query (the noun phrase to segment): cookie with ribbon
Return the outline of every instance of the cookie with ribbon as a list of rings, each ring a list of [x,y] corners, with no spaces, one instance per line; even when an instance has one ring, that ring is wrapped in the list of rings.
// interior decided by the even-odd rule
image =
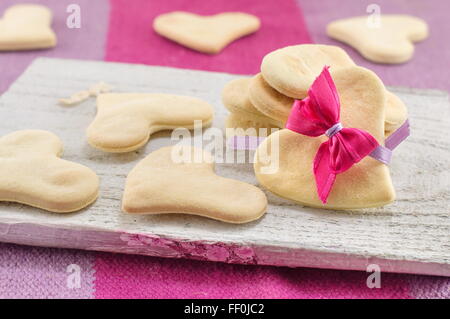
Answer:
[[[391,180],[388,165],[390,150],[384,146],[384,118],[386,98],[386,91],[380,79],[372,71],[359,67],[352,67],[333,71],[333,79],[326,67],[308,90],[308,97],[295,102],[287,123],[286,128],[269,136],[258,148],[255,160],[255,173],[260,183],[270,191],[282,197],[293,200],[307,206],[331,209],[352,209],[381,206],[391,203],[395,198],[395,192]],[[267,165],[276,166],[276,170],[264,171]],[[267,163],[269,158],[273,163]]]
[[[250,98],[253,104],[264,114],[272,118],[285,123],[290,113],[291,103],[289,105],[289,97],[301,99],[307,96],[307,92],[314,80],[319,74],[325,65],[330,66],[333,72],[356,65],[347,53],[339,47],[328,45],[305,44],[282,48],[272,52],[264,57],[261,67],[261,73],[262,77],[255,77],[250,87]],[[385,130],[390,133],[403,124],[407,118],[407,110],[405,104],[395,95],[387,90],[387,97]]]
[[[20,4],[9,7],[5,12],[3,16],[0,20],[0,51],[23,50],[44,49],[56,46],[56,36],[51,28],[52,16],[52,12],[45,6],[33,4]]]

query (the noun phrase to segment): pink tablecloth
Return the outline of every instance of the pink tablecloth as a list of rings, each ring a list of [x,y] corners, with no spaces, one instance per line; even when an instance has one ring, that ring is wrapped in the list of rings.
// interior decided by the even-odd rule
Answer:
[[[58,35],[59,43],[57,48],[45,52],[0,53],[0,92],[4,91],[36,56],[64,57],[150,64],[247,74],[257,73],[261,59],[267,52],[286,45],[311,42],[335,43],[324,35],[324,26],[332,19],[365,13],[365,4],[358,0],[295,1],[291,0],[110,0],[78,0],[82,14],[82,29],[68,29],[65,24],[66,8],[73,1],[51,0],[34,0],[53,8],[55,16],[54,27]],[[415,298],[450,298],[450,279],[446,278],[392,274],[383,274],[381,289],[369,289],[366,284],[367,273],[359,272],[230,265],[215,263],[44,248],[34,248],[0,243],[0,297],[75,298],[116,298],[137,297],[160,298],[339,298]],[[450,43],[443,41],[449,33],[446,13],[450,8],[450,2],[443,0],[426,1],[416,0],[378,0],[383,13],[404,12],[422,17],[430,24],[431,37],[418,46],[414,60],[401,66],[374,65],[360,58],[358,54],[345,46],[358,63],[374,69],[388,84],[427,88],[449,89],[448,73],[439,70],[450,66]],[[161,12],[182,10],[205,14],[227,11],[242,11],[254,14],[262,19],[262,28],[258,33],[233,43],[219,55],[209,56],[191,51],[159,37],[151,31],[151,19]],[[2,0],[0,11],[18,1]]]

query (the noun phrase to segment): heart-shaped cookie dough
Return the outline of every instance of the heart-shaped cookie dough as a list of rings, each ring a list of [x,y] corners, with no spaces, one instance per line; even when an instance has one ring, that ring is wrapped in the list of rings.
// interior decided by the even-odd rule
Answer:
[[[263,114],[284,124],[288,117],[295,99],[286,96],[273,89],[264,79],[261,74],[257,74],[251,81],[249,87],[249,97],[252,104]],[[285,127],[283,125],[279,127]]]
[[[302,99],[307,96],[307,91],[315,79],[320,73],[324,66],[331,66],[333,70],[356,65],[345,51],[338,47],[327,45],[303,44],[301,45],[289,46],[274,51],[266,55],[263,59],[261,66],[261,73],[264,79],[270,86],[286,96],[298,99]]]
[[[412,58],[414,51],[414,47],[413,43],[424,40],[428,35],[428,27],[425,21],[416,17],[405,15],[381,15],[378,25],[369,21],[367,16],[362,16],[339,20],[330,23],[327,27],[327,34],[332,38],[345,43],[351,46],[357,50],[367,59],[374,62],[383,63],[389,63],[393,64],[406,62]]]
[[[203,128],[212,124],[213,114],[213,108],[209,103],[194,97],[172,95],[168,94],[120,93],[108,93],[97,96],[97,115],[87,130],[87,136],[89,144],[103,151],[117,153],[134,151],[147,143],[151,134],[158,131],[183,127],[191,130],[194,126],[194,121],[202,121]]]
[[[273,119],[261,113],[251,102],[249,98],[249,85],[251,82],[251,78],[242,78],[233,80],[226,84],[222,92],[222,101],[225,106],[231,113],[231,114],[226,120],[225,124],[226,128],[240,128],[244,129],[253,128],[257,130],[261,128],[280,128],[284,126],[282,122]]]
[[[63,150],[63,146],[59,138],[50,132],[37,130],[25,130],[14,132],[0,138],[0,201],[16,202],[40,208],[48,211],[62,213],[77,211],[94,202],[98,196],[99,180],[96,174],[85,166],[59,158]]]
[[[323,205],[318,196],[313,171],[313,161],[319,147],[327,138],[323,136],[315,138],[299,134],[287,129],[283,129],[270,135],[258,148],[255,160],[255,173],[260,183],[270,191],[282,197],[287,198],[307,206],[331,209],[352,209],[381,206],[392,202],[395,198],[395,193],[391,180],[388,166],[368,156],[343,173],[338,175],[329,197],[327,205]],[[358,128],[369,132],[382,146],[384,142],[384,127],[385,89],[381,81],[372,71],[359,67],[351,67],[333,72],[333,78],[340,96],[341,110],[341,121],[344,127]],[[268,173],[264,172],[264,167],[277,165],[278,169],[272,170]],[[271,163],[267,162],[270,157]]]
[[[260,25],[260,20],[255,16],[249,14],[238,12],[230,12],[222,13],[210,16],[201,16],[196,14],[185,12],[172,12],[160,15],[154,20],[153,27],[156,32],[162,36],[189,48],[202,52],[212,54],[218,53],[230,43],[242,37],[253,33],[259,29]]]
[[[164,147],[152,153],[136,165],[128,175],[123,198],[122,207],[125,212],[141,214],[180,213],[197,215],[231,223],[244,223],[258,219],[266,212],[267,200],[265,195],[259,188],[243,182],[219,176],[214,173],[214,162],[210,153],[193,147],[177,145],[173,147]]]
[[[50,48],[56,46],[56,34],[51,30],[52,13],[47,7],[39,5],[29,4],[20,4],[9,7],[5,12],[3,16],[0,20],[0,51],[19,50],[26,50]]]

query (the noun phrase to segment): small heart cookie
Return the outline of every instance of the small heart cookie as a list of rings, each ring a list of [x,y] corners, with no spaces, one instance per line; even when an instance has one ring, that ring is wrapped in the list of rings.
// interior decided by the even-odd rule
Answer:
[[[368,156],[343,173],[337,175],[336,180],[329,196],[327,205],[323,205],[317,194],[315,178],[313,172],[313,161],[321,143],[327,140],[326,136],[310,137],[285,129],[271,134],[257,149],[254,166],[256,177],[262,185],[272,192],[280,196],[308,206],[330,209],[354,209],[381,206],[392,202],[395,198],[395,193],[391,180],[388,166]],[[385,90],[382,82],[372,71],[359,67],[352,67],[335,71],[333,77],[340,98],[341,110],[341,121],[344,127],[357,128],[370,133],[382,146],[384,141],[384,109],[386,101]],[[264,173],[264,168],[275,163],[268,163],[267,158],[277,159],[278,169],[269,173]]]
[[[237,39],[255,32],[260,28],[260,20],[255,16],[249,14],[238,12],[230,12],[222,13],[210,16],[201,16],[196,14],[185,12],[172,12],[160,15],[154,20],[153,27],[158,34],[191,49],[206,53],[213,54],[219,53],[226,46]]]
[[[270,86],[286,96],[297,99],[302,99],[307,96],[307,91],[315,79],[320,73],[324,66],[332,66],[332,71],[351,66],[355,66],[355,64],[345,51],[338,47],[326,45],[303,44],[301,45],[290,46],[279,49],[268,54],[264,57],[261,66],[261,73],[264,79]]]
[[[37,130],[26,130],[14,132],[0,138],[0,201],[16,202],[40,208],[52,212],[63,213],[77,211],[87,206],[97,199],[99,186],[99,178],[93,171],[82,165],[59,158],[63,150],[63,146],[59,138],[50,132]]]
[[[251,102],[249,98],[249,86],[251,82],[251,78],[243,78],[239,79],[233,80],[226,84],[222,92],[222,101],[225,106],[232,114],[226,119],[226,128],[244,128],[242,129],[253,128],[257,129],[262,128],[280,128],[284,126],[283,123],[267,116],[260,112]]]
[[[258,219],[265,213],[267,205],[267,199],[265,195],[259,188],[243,182],[219,176],[214,173],[214,162],[211,154],[205,151],[187,146],[164,147],[152,153],[136,165],[128,175],[123,198],[122,207],[125,212],[140,214],[180,213],[197,215],[231,223],[245,223]]]
[[[108,93],[97,96],[97,115],[87,130],[87,138],[90,145],[106,152],[120,153],[134,151],[147,143],[151,134],[158,131],[175,129],[180,127],[192,129],[196,120],[202,121],[203,128],[212,124],[213,114],[213,107],[205,101],[192,97],[166,94],[122,93]]]
[[[251,81],[251,78],[240,78],[231,81],[227,83],[224,87],[222,91],[222,101],[225,106],[230,112],[235,113],[244,113],[248,116],[264,116],[259,110],[254,107],[249,98],[249,85]]]
[[[249,97],[251,102],[259,111],[267,116],[280,122],[285,124],[295,99],[286,96],[273,89],[264,79],[261,74],[257,74],[250,82],[249,91]]]
[[[52,13],[47,7],[39,5],[29,4],[20,4],[9,7],[5,12],[2,19],[0,19],[0,51],[41,49],[50,48],[56,46],[56,34],[51,30]]]
[[[428,27],[425,21],[416,17],[405,15],[380,15],[379,25],[370,22],[368,16],[363,16],[337,20],[327,25],[327,35],[334,39],[345,43],[351,46],[360,52],[367,60],[379,63],[389,63],[393,64],[406,62],[412,58],[414,51],[414,47],[413,43],[421,41],[428,37]]]
[[[262,135],[266,136],[270,133],[272,128],[280,128],[284,126],[282,123],[266,116],[253,106],[249,99],[249,85],[252,79],[248,78],[242,78],[240,79],[233,80],[226,84],[222,92],[222,101],[225,106],[231,113],[225,120],[225,128],[234,130],[226,130],[227,138],[234,136],[255,136]]]

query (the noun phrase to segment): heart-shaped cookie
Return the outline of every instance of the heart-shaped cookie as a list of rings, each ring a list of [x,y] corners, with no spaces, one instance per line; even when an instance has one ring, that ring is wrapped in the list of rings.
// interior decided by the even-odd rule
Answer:
[[[261,67],[262,71],[261,76],[257,76],[253,79],[249,89],[250,99],[256,108],[267,116],[285,123],[289,115],[292,105],[288,103],[293,100],[285,95],[295,96],[298,100],[306,97],[306,93],[314,80],[319,74],[324,66],[330,66],[332,71],[334,72],[342,68],[356,65],[347,53],[341,49],[335,46],[307,44],[309,45],[299,45],[279,49],[267,55],[264,59]],[[405,104],[396,96],[387,90],[386,118],[385,127],[386,132],[391,132],[403,124],[407,117],[407,110]],[[285,88],[290,88],[288,94]],[[284,70],[282,74],[280,70]]]
[[[327,27],[327,34],[332,38],[345,43],[351,46],[357,50],[367,59],[374,62],[383,63],[402,63],[407,61],[412,58],[414,51],[414,47],[413,43],[424,40],[428,35],[428,27],[425,21],[416,17],[405,15],[381,15],[378,24],[369,21],[370,17],[364,16],[338,20],[330,23]]]
[[[77,211],[94,202],[98,195],[99,180],[96,174],[88,168],[79,164],[67,161],[59,158],[63,150],[63,146],[59,138],[50,132],[37,130],[25,130],[14,132],[0,138],[0,201],[16,202],[40,208],[48,211],[62,213]]]
[[[227,118],[225,124],[226,128],[241,128],[245,130],[249,128],[255,128],[257,131],[261,128],[280,128],[284,126],[283,123],[267,116],[254,107],[249,98],[249,86],[251,82],[251,78],[241,78],[239,79],[233,80],[226,84],[222,92],[222,101],[225,106],[231,113]]]
[[[249,87],[249,97],[252,104],[263,114],[284,124],[288,117],[294,101],[294,99],[280,93],[269,85],[264,79],[261,74],[257,74],[251,81]],[[285,127],[283,125],[279,127]]]
[[[160,15],[154,20],[153,27],[156,32],[162,36],[189,48],[202,52],[212,54],[218,53],[230,43],[242,37],[253,33],[259,29],[260,25],[260,20],[255,16],[249,14],[238,12],[230,12],[222,13],[210,16],[201,16],[196,14],[185,12],[172,12]]]
[[[297,202],[307,206],[331,209],[353,209],[380,206],[387,204],[393,201],[395,197],[388,166],[370,157],[366,157],[342,174],[337,175],[335,183],[328,198],[328,203],[323,205],[317,194],[315,178],[313,172],[313,162],[319,146],[328,138],[324,136],[310,137],[286,129],[271,134],[258,148],[255,160],[255,173],[260,183],[270,191],[280,196]],[[386,97],[385,89],[381,81],[372,71],[359,67],[352,67],[334,71],[333,78],[339,94],[341,107],[341,121],[344,127],[357,128],[370,133],[382,146],[384,142],[384,116]],[[278,165],[278,169],[271,170],[267,173],[264,168],[270,165],[274,168],[274,164]],[[272,159],[270,164],[267,159]]]
[[[408,114],[406,106],[400,98],[391,92],[387,91],[386,98],[387,98],[386,105],[387,105],[385,123],[385,130],[388,136],[389,135],[402,125],[406,120],[408,118]]]
[[[175,129],[181,127],[190,129],[194,128],[194,121],[202,121],[203,128],[212,124],[213,114],[213,108],[209,103],[194,97],[172,95],[168,94],[122,93],[108,93],[97,96],[97,115],[87,130],[87,137],[90,145],[104,151],[117,153],[134,151],[147,143],[151,134],[157,131]]]
[[[258,74],[251,80],[249,88],[249,95],[251,103],[264,115],[268,117],[279,121],[278,127],[283,127],[289,116],[294,100],[280,93],[268,85],[260,74]],[[385,131],[387,136],[389,135],[402,125],[406,120],[408,116],[406,106],[398,96],[389,91],[386,91],[386,96],[387,100],[386,105]]]
[[[21,4],[9,7],[4,13],[3,17],[0,21],[0,51],[19,50],[26,50],[50,48],[56,46],[56,34],[51,30],[52,13],[47,7],[39,5],[29,4]]]
[[[178,145],[173,147],[164,147],[152,153],[136,165],[128,175],[123,198],[122,207],[125,212],[140,214],[180,213],[197,215],[231,223],[244,223],[258,219],[266,212],[267,200],[265,195],[259,188],[243,182],[219,176],[214,173],[214,161],[210,153],[196,148]]]
[[[307,91],[315,79],[320,73],[324,66],[331,66],[334,71],[338,69],[356,65],[345,51],[338,47],[327,45],[303,44],[301,45],[289,46],[274,51],[266,55],[263,59],[261,66],[261,73],[264,79],[270,86],[286,96],[298,99],[302,99],[307,96]]]
[[[231,113],[225,118],[226,137],[230,138],[234,136],[260,136],[265,137],[272,133],[272,129],[278,129],[281,127],[278,125],[274,125],[265,120],[260,121],[254,118],[244,117],[237,113]]]

